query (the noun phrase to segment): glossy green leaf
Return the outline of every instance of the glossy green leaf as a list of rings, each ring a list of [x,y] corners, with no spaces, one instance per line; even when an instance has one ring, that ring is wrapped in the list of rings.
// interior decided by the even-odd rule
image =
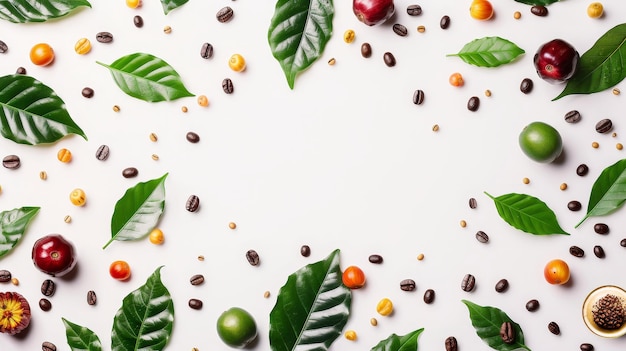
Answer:
[[[41,208],[38,207],[24,207],[6,211],[0,212],[0,259],[12,251],[22,238],[26,230],[28,225]]]
[[[387,339],[381,340],[376,346],[371,349],[371,351],[416,351],[418,348],[418,339],[419,335],[423,332],[424,328],[421,328],[403,336],[399,336],[395,334],[390,335]]]
[[[91,7],[91,4],[85,0],[5,0],[0,2],[0,19],[16,23],[39,22],[44,22],[48,20],[65,16],[80,7]]]
[[[82,130],[72,119],[66,109],[64,101],[50,88],[34,78],[24,75],[14,74],[0,77],[0,124],[2,136],[17,143],[34,145],[54,142],[69,134],[78,134],[86,140],[87,138]]]
[[[111,337],[112,342],[111,347],[112,351],[137,351],[141,350],[160,351],[166,346],[171,336],[175,315],[173,301],[168,289],[162,284],[160,272],[161,266],[147,279],[145,284],[125,297],[122,306],[115,315],[113,325]]]
[[[110,65],[99,62],[97,63],[109,69],[115,82],[122,91],[131,96],[145,101],[152,102],[169,101],[194,95],[187,90],[176,70],[163,60],[150,54],[142,53],[135,53],[119,58]]]
[[[68,344],[72,351],[102,351],[102,346],[100,340],[96,334],[91,330],[87,328],[73,323],[64,318],[62,318],[66,331],[66,336]]]
[[[332,0],[278,0],[268,33],[268,39],[273,56],[278,60],[283,70],[290,88],[294,88],[296,76],[314,63],[322,54],[326,45],[332,34],[332,22],[334,14],[334,6]]]
[[[517,2],[523,3],[529,5],[537,5],[546,6],[556,2],[558,2],[561,0],[514,0]]]
[[[328,349],[332,343],[341,333],[349,317],[351,302],[351,291],[342,282],[342,274],[339,264],[339,250],[335,250],[324,260],[305,266],[289,276],[285,285],[280,288],[276,303],[270,314],[270,327],[269,338],[272,351],[304,351],[308,350],[323,351]]]
[[[115,240],[122,241],[134,240],[139,239],[149,234],[151,230],[155,228],[164,210],[165,204],[165,181],[168,173],[159,178],[137,184],[126,191],[122,198],[117,201],[111,221],[111,230],[112,236],[110,240],[105,244],[104,249]]]
[[[512,62],[518,57],[526,52],[509,40],[498,37],[483,37],[472,41],[464,45],[462,49],[456,54],[449,54],[446,56],[457,56],[467,63],[481,67],[495,67]]]
[[[163,10],[166,15],[171,11],[187,3],[189,1],[187,0],[161,0]]]
[[[589,94],[602,91],[612,87],[621,82],[626,76],[626,23],[614,27],[601,36],[590,49],[581,56],[575,74],[568,80],[564,89],[553,101],[572,94]]]
[[[561,234],[570,235],[560,227],[555,214],[544,202],[535,197],[524,194],[511,193],[495,197],[485,192],[485,194],[493,200],[500,217],[512,226],[527,233],[538,235]]]
[[[594,183],[592,187],[585,217],[575,226],[577,227],[583,223],[588,217],[606,215],[611,213],[622,206],[626,200],[626,159],[623,159],[604,169]]]
[[[501,351],[530,350],[524,343],[524,336],[520,325],[511,320],[506,313],[497,308],[489,306],[480,306],[471,302],[466,300],[461,300],[467,307],[469,311],[471,322],[478,336],[493,349]],[[500,329],[503,322],[510,322],[515,330],[516,334],[515,341],[510,344],[504,343],[500,335]]]

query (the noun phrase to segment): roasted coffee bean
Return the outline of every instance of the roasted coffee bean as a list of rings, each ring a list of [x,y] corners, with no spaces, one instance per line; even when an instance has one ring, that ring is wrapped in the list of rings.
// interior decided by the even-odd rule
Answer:
[[[186,135],[186,139],[191,143],[198,143],[200,140],[200,138],[198,134],[194,132],[188,132]]]
[[[231,20],[234,14],[234,12],[232,8],[228,6],[222,8],[217,12],[216,16],[217,20],[221,23],[225,23]]]
[[[229,78],[225,78],[224,80],[223,78],[222,85],[223,91],[227,94],[231,94],[234,92],[234,88],[232,80]]]
[[[521,83],[520,86],[520,91],[525,94],[529,94],[532,90],[534,85],[532,80],[529,78],[524,78]]]
[[[477,200],[473,197],[469,199],[469,206],[472,210],[473,209],[477,208]]]
[[[487,243],[489,240],[489,238],[487,234],[483,231],[477,231],[475,235],[476,239],[481,243]]]
[[[8,47],[6,43],[4,41],[0,40],[0,53],[6,53],[8,51]]]
[[[445,350],[448,351],[457,351],[458,349],[458,344],[456,339],[454,336],[450,336],[445,339]]]
[[[52,343],[47,341],[42,343],[42,351],[55,351],[57,350],[56,345],[55,345]]]
[[[418,16],[422,14],[422,10],[421,6],[416,4],[412,4],[412,5],[407,6],[407,14],[411,16]]]
[[[423,299],[426,304],[430,304],[434,302],[435,296],[435,291],[432,289],[427,289],[424,294]]]
[[[52,306],[51,302],[49,300],[45,298],[41,298],[39,301],[39,306],[41,310],[46,312],[51,310]]]
[[[201,300],[193,298],[191,298],[188,303],[189,307],[193,309],[198,310],[202,308],[203,307],[203,303]]]
[[[307,245],[302,245],[300,249],[300,254],[304,257],[309,257],[311,253],[311,250],[309,246]]]
[[[450,17],[446,15],[444,15],[440,20],[440,28],[446,30],[444,29],[448,29],[450,24]]]
[[[603,248],[601,246],[597,245],[593,248],[594,255],[599,258],[605,258],[605,252]]]
[[[577,246],[572,246],[569,248],[569,252],[572,256],[579,257],[583,257],[584,255],[584,250],[581,248]]]
[[[195,212],[199,209],[200,201],[197,195],[190,195],[186,203],[186,210],[190,212]]]
[[[471,274],[466,274],[462,280],[461,285],[461,289],[464,291],[469,292],[473,290],[475,286],[475,277]]]
[[[605,234],[609,233],[609,227],[607,224],[603,223],[596,223],[594,226],[594,231],[598,234]]]
[[[577,167],[576,171],[577,175],[581,176],[585,176],[588,173],[589,169],[587,165],[585,164],[581,164]]]
[[[624,240],[623,238],[620,242],[620,246],[622,247],[626,247],[626,237]]]
[[[97,159],[102,161],[106,160],[109,156],[110,150],[108,146],[106,145],[101,145],[97,150],[95,155]]]
[[[191,277],[190,280],[191,285],[198,286],[196,285],[201,285],[204,281],[205,279],[203,275],[201,274],[196,274]]]
[[[423,90],[418,89],[414,91],[413,98],[413,103],[417,105],[421,105],[423,103],[424,99],[424,94]]]
[[[580,121],[581,119],[581,115],[579,111],[575,110],[571,110],[565,114],[564,118],[567,123],[576,123]]]
[[[97,302],[97,296],[95,292],[96,291],[90,290],[87,293],[87,301],[88,305],[92,306],[96,304]]]
[[[143,19],[140,15],[135,15],[133,19],[133,23],[135,26],[135,27],[139,28],[143,27],[144,24]]]
[[[375,254],[373,254],[368,257],[369,262],[375,264],[379,264],[383,263],[383,258],[381,255]]]
[[[405,279],[400,282],[400,286],[401,290],[406,291],[414,291],[416,287],[416,282],[412,279]]]
[[[260,261],[259,255],[258,254],[255,250],[251,249],[246,252],[245,256],[250,265],[255,266],[259,265]]]
[[[500,336],[502,340],[505,344],[512,344],[516,341],[515,340],[516,333],[511,322],[507,321],[501,324],[500,331]]]
[[[0,270],[0,283],[5,283],[11,281],[12,277],[12,275],[10,271],[6,270]]]
[[[23,67],[18,67],[16,71],[16,75],[17,74],[25,75],[27,72],[25,68]]]
[[[509,284],[507,279],[501,279],[496,283],[495,288],[496,292],[502,293],[508,289]]]
[[[383,56],[384,63],[389,67],[392,67],[396,65],[396,61],[395,57],[392,53],[388,52],[385,52]]]
[[[138,171],[137,168],[133,167],[127,167],[129,168],[125,168],[122,172],[122,176],[125,178],[132,178],[137,176],[138,175]]]
[[[96,34],[96,40],[101,43],[109,43],[113,41],[113,35],[109,32],[104,32],[104,31]]]
[[[49,279],[45,279],[47,280],[44,280],[41,286],[41,292],[43,295],[48,297],[53,296],[56,290],[56,286],[55,282]]]
[[[21,162],[20,158],[16,155],[7,155],[9,156],[4,157],[2,163],[5,168],[10,169],[17,169],[21,166]]]
[[[478,110],[479,108],[480,103],[480,99],[476,96],[472,96],[468,101],[467,105],[467,109],[470,111],[474,112]]]
[[[528,311],[533,312],[539,309],[540,305],[539,301],[535,299],[530,299],[526,304],[526,306],[525,306]]]
[[[588,343],[582,343],[580,346],[580,350],[583,351],[592,351],[594,350],[594,346],[592,344]]]
[[[610,119],[603,119],[596,123],[595,128],[596,132],[601,133],[608,133],[612,128],[613,127],[612,122]]]
[[[364,58],[368,58],[371,57],[372,53],[372,49],[370,44],[366,42],[361,45],[361,54]]]
[[[200,52],[200,56],[205,59],[210,59],[213,55],[214,48],[213,47],[210,43],[206,42],[202,45]]]
[[[568,202],[567,206],[569,210],[573,211],[577,211],[581,210],[582,206],[582,205],[579,201],[573,200],[569,202]]]
[[[86,87],[82,89],[81,93],[83,97],[88,98],[92,98],[94,95],[94,91],[93,89],[89,87]]]
[[[559,335],[560,333],[560,328],[558,324],[555,322],[553,321],[548,324],[548,329],[551,333],[555,335]]]
[[[548,15],[548,8],[544,6],[538,5],[534,6],[532,6],[530,10],[532,14],[533,14],[537,16],[543,17]]]
[[[407,27],[401,24],[397,23],[392,26],[393,31],[398,35],[403,37],[408,35],[408,31]]]

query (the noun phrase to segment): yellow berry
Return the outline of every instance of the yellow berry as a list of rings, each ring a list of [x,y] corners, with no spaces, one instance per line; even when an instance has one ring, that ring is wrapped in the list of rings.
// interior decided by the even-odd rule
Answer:
[[[159,245],[163,243],[164,241],[164,235],[162,231],[160,229],[156,228],[152,230],[149,235],[149,240],[152,244]]]
[[[345,43],[352,43],[355,39],[355,31],[351,29],[345,30],[343,38]]]
[[[71,151],[65,148],[63,148],[58,151],[57,156],[58,160],[64,163],[69,163],[72,159],[72,155]]]
[[[393,311],[393,304],[391,300],[387,298],[382,298],[378,303],[376,307],[377,312],[382,316],[386,316],[390,315]]]
[[[355,331],[353,330],[349,330],[345,332],[345,338],[348,340],[353,341],[357,339],[357,335]]]
[[[204,95],[199,95],[197,99],[198,105],[205,107],[209,105],[209,101],[207,97]]]
[[[126,0],[126,5],[130,8],[136,8],[140,6],[141,6],[141,0]]]
[[[76,43],[74,48],[76,53],[80,55],[83,55],[88,53],[91,49],[92,48],[91,43],[88,38],[80,38]]]
[[[75,188],[70,194],[70,201],[76,206],[81,206],[85,205],[86,201],[86,196],[85,192],[81,189],[79,188]]]
[[[239,54],[233,54],[230,58],[228,63],[230,68],[235,72],[239,72],[243,71],[246,67],[246,62],[243,56]]]
[[[594,2],[588,5],[587,12],[588,16],[592,18],[600,18],[603,14],[603,5],[599,2]]]

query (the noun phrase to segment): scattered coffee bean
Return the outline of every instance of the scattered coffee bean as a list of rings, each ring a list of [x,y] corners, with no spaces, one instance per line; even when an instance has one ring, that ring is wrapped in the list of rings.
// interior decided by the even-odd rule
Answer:
[[[195,212],[199,209],[200,201],[197,195],[190,195],[186,203],[186,210],[190,212]]]
[[[580,350],[583,351],[593,351],[594,349],[593,345],[589,343],[582,343],[580,346]]]
[[[454,336],[450,336],[445,339],[445,350],[448,351],[457,351],[458,349],[458,344],[456,339]]]
[[[198,134],[194,132],[188,132],[186,135],[186,139],[191,143],[198,143],[200,140],[200,138]]]
[[[300,254],[304,257],[309,257],[311,253],[311,250],[309,246],[307,245],[302,245],[300,249]]]
[[[483,231],[477,231],[475,235],[476,239],[481,243],[487,243],[489,240],[489,238],[487,234]]]
[[[45,296],[49,297],[53,296],[56,290],[56,286],[55,282],[49,279],[45,279],[47,280],[44,280],[41,286],[41,293]]]
[[[435,296],[435,291],[432,289],[427,289],[424,294],[423,299],[426,304],[430,304],[434,302]]]
[[[205,279],[203,275],[201,274],[196,274],[191,277],[190,280],[191,285],[198,286],[196,285],[201,285],[204,281]]]
[[[51,310],[52,306],[51,302],[49,300],[45,298],[41,298],[39,301],[39,306],[41,310],[46,312]]]
[[[88,305],[92,306],[96,304],[97,302],[97,296],[95,292],[96,291],[90,290],[87,293],[87,301]]]
[[[569,248],[569,252],[572,256],[579,257],[583,257],[584,255],[584,250],[581,248],[577,246],[572,246]]]
[[[585,164],[581,164],[577,167],[576,171],[577,175],[581,176],[585,176],[588,173],[589,169],[587,165]]]
[[[580,121],[581,119],[581,115],[579,111],[575,110],[571,110],[565,114],[564,118],[567,123],[576,123]]]
[[[516,332],[513,327],[512,323],[508,321],[501,323],[500,332],[500,336],[502,340],[505,344],[513,344],[515,341]]]
[[[595,128],[596,132],[601,133],[608,133],[612,128],[613,127],[612,122],[610,119],[603,119],[596,123]]]
[[[47,341],[42,343],[42,351],[55,351],[57,350],[56,345],[50,342]]]
[[[464,291],[469,292],[473,290],[475,286],[475,277],[471,274],[466,274],[462,280],[461,285],[461,289]]]
[[[446,15],[444,15],[440,20],[440,28],[446,30],[444,29],[448,29],[450,24],[450,17]]]
[[[0,53],[6,53],[8,51],[8,47],[6,43],[4,41],[0,40]]]
[[[137,168],[133,167],[127,167],[129,168],[125,168],[122,172],[122,176],[125,178],[133,178],[137,176],[138,175],[138,171]]]
[[[422,14],[422,10],[421,6],[416,4],[412,4],[412,5],[407,6],[407,14],[411,16],[418,16]]]
[[[94,95],[94,91],[93,89],[89,87],[86,87],[82,89],[81,93],[83,97],[88,98],[92,98]]]
[[[467,109],[470,111],[474,112],[478,110],[479,108],[480,103],[480,99],[476,96],[472,96],[468,101],[467,105]]]
[[[532,14],[536,15],[537,16],[544,17],[548,15],[548,8],[544,6],[540,5],[534,5],[536,6],[532,6],[530,10]]]
[[[389,67],[392,67],[396,65],[396,61],[395,57],[392,53],[388,52],[385,52],[383,56],[384,63]]]
[[[188,304],[190,308],[197,310],[201,309],[203,307],[203,303],[201,300],[193,298],[191,298],[190,300],[189,298]]]
[[[609,233],[609,227],[607,224],[603,223],[596,223],[594,226],[594,231],[598,234],[605,234]]]
[[[105,161],[109,156],[110,149],[109,148],[107,145],[101,145],[97,150],[95,155],[97,159],[101,161]]]
[[[393,31],[398,35],[404,37],[408,35],[408,31],[407,27],[401,24],[397,23],[392,26]]]
[[[23,67],[18,67],[16,71],[16,74],[20,74],[25,75],[27,72],[25,68]]]
[[[250,265],[255,266],[259,265],[260,261],[259,255],[258,254],[255,250],[251,249],[246,252],[245,256]]]
[[[225,23],[229,21],[233,18],[234,12],[232,8],[228,6],[222,8],[217,12],[216,16],[217,20],[221,23]]]
[[[569,202],[568,202],[567,206],[570,211],[577,211],[581,210],[582,206],[582,205],[579,201],[573,200]]]
[[[375,254],[373,254],[368,257],[369,262],[375,264],[379,264],[383,263],[383,258],[381,255]]]
[[[529,78],[524,78],[521,83],[520,86],[520,91],[525,94],[529,94],[532,90],[534,85],[532,80]]]
[[[620,242],[620,246],[622,247],[626,247],[626,237],[624,240],[623,238]]]
[[[477,208],[477,200],[473,197],[469,199],[469,206],[472,210],[473,209]]]
[[[96,40],[101,43],[109,43],[113,41],[113,35],[109,32],[100,32],[96,34]]]
[[[423,90],[418,89],[414,91],[413,98],[413,103],[417,105],[421,105],[423,103],[424,99],[424,94]]]
[[[555,335],[559,335],[560,333],[560,328],[558,324],[555,322],[553,321],[548,324],[548,329],[551,333]]]
[[[0,283],[4,283],[9,282],[11,281],[12,275],[10,271],[6,270],[0,270]]]
[[[597,245],[593,248],[594,255],[599,258],[605,258],[605,254],[604,250],[601,246]]]
[[[370,44],[366,42],[361,45],[361,54],[364,58],[368,58],[371,57],[372,53],[372,49]]]
[[[501,279],[496,283],[495,288],[496,292],[500,293],[505,292],[508,288],[509,284],[507,279]]]
[[[210,43],[206,42],[202,45],[200,52],[200,56],[205,59],[210,59],[213,55],[214,48],[213,47]]]
[[[143,27],[144,24],[143,19],[140,15],[135,15],[133,19],[133,23],[135,26],[135,27],[139,28]]]
[[[540,305],[538,300],[534,299],[530,299],[526,304],[526,306],[525,306],[528,311],[533,312],[539,309]]]
[[[416,287],[416,282],[412,279],[405,279],[400,282],[400,286],[401,290],[406,291],[414,291]]]
[[[20,158],[16,155],[7,155],[9,156],[4,157],[2,163],[5,168],[10,169],[17,169],[21,166],[21,162]]]

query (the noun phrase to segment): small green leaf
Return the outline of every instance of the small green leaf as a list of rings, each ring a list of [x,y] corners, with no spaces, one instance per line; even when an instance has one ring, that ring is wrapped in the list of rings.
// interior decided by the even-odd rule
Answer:
[[[161,0],[162,5],[165,16],[166,15],[171,11],[187,3],[189,1],[187,0]]]
[[[39,81],[29,76],[16,74],[0,77],[0,124],[2,136],[17,143],[32,145],[51,143],[56,141],[71,133],[79,135],[86,140],[87,138],[80,128],[71,118],[66,109],[64,101],[50,88]]]
[[[96,334],[91,330],[87,328],[73,323],[69,321],[64,318],[62,318],[66,331],[66,336],[68,344],[72,351],[102,351],[102,346],[100,340]]]
[[[421,328],[403,336],[399,336],[395,334],[390,335],[387,339],[380,341],[376,346],[371,349],[371,351],[416,351],[418,348],[418,339],[419,335],[423,332],[424,328]]]
[[[6,1],[0,1],[0,18],[15,23],[40,22],[44,22],[48,20],[65,16],[79,7],[91,7],[91,4],[85,0],[16,0]]]
[[[524,337],[523,332],[520,326],[509,318],[506,313],[497,308],[488,306],[480,306],[471,302],[466,300],[462,300],[469,310],[471,322],[478,336],[493,349],[501,351],[531,350],[524,344]],[[500,335],[500,331],[501,325],[505,322],[510,322],[516,332],[515,341],[510,344],[504,343]]]
[[[113,325],[111,337],[112,342],[111,347],[112,351],[137,351],[141,350],[160,351],[166,346],[171,336],[174,320],[174,305],[169,291],[162,283],[160,274],[161,266],[147,279],[145,284],[125,297],[122,306],[115,315]]]
[[[334,14],[334,8],[332,0],[278,0],[268,33],[268,39],[273,56],[278,60],[285,74],[289,87],[293,89],[297,75],[306,69],[321,56],[327,43],[330,39],[332,32],[332,22]]]
[[[97,63],[109,69],[115,82],[122,91],[131,96],[145,101],[152,102],[169,101],[185,97],[195,96],[187,90],[182,81],[178,73],[168,63],[161,59],[152,55],[143,53],[135,53],[119,58],[110,65],[99,62]]]
[[[9,253],[10,253],[19,242],[23,236],[28,225],[36,214],[37,214],[40,208],[38,207],[22,207],[7,211],[0,212],[0,259]]]
[[[305,266],[289,276],[285,285],[280,288],[276,303],[270,314],[270,327],[269,338],[272,351],[284,351],[307,350],[325,351],[340,334],[348,319],[350,313],[351,299],[351,291],[342,282],[342,273],[339,266],[339,250],[335,250],[324,260]]]
[[[622,206],[626,200],[626,159],[623,159],[604,169],[594,183],[592,187],[585,217],[574,227],[578,228],[587,218],[594,216],[601,216],[609,214]]]
[[[561,0],[515,0],[515,1],[529,5],[533,5],[533,6],[537,5],[542,6],[546,6],[556,2],[558,2]]]
[[[167,173],[161,177],[144,183],[139,183],[127,190],[121,199],[119,199],[115,206],[111,221],[111,230],[112,236],[110,240],[105,244],[104,249],[115,240],[122,241],[135,240],[143,237],[149,234],[151,230],[155,228],[164,210],[165,204],[165,181],[168,174]]]
[[[626,23],[614,27],[601,36],[592,47],[580,57],[577,69],[573,76],[568,80],[564,90],[553,101],[572,94],[589,94],[599,92],[605,90],[614,86],[621,82],[626,76]]]
[[[561,234],[570,235],[560,227],[555,214],[544,202],[535,197],[529,195],[512,193],[494,197],[486,192],[484,193],[494,201],[499,216],[512,226],[527,233],[538,235]]]
[[[498,37],[484,37],[472,41],[468,43],[456,54],[449,54],[446,56],[457,56],[467,63],[481,67],[495,67],[512,62],[519,56],[525,53],[525,51],[512,42],[508,40]]]

